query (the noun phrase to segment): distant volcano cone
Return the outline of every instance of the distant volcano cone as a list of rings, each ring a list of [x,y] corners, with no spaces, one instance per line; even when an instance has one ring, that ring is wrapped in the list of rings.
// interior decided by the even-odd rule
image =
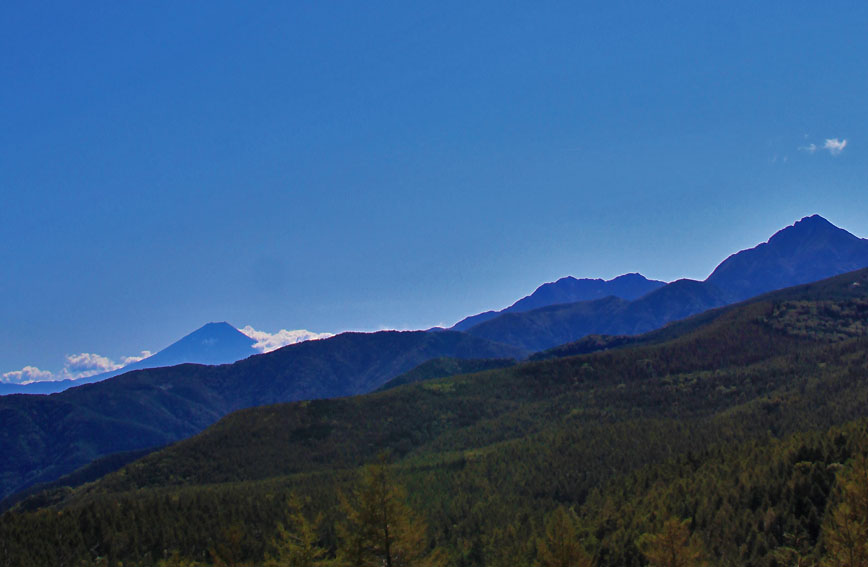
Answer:
[[[207,323],[164,349],[149,357],[113,371],[75,380],[47,381],[22,385],[18,384],[0,384],[0,395],[19,393],[34,394],[48,394],[60,392],[79,385],[98,382],[134,370],[172,366],[184,363],[194,363],[212,365],[228,364],[260,353],[252,347],[256,341],[225,322]]]

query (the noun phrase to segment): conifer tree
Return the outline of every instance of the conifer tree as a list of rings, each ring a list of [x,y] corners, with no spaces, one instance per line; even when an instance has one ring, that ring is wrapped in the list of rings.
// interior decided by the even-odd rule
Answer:
[[[545,537],[538,540],[537,549],[538,563],[539,567],[591,567],[591,560],[582,546],[578,536],[577,519],[573,511],[560,506],[548,518],[545,528]]]
[[[338,552],[338,564],[347,567],[411,567],[434,566],[443,562],[439,553],[426,555],[427,545],[427,526],[405,502],[406,490],[394,480],[387,464],[385,456],[381,456],[378,463],[369,465],[365,468],[356,488],[350,496],[342,496],[342,507],[346,517],[346,522],[338,526],[338,534],[341,542]]]
[[[863,455],[859,455],[848,468],[839,473],[840,501],[832,511],[823,532],[825,545],[827,551],[824,564],[833,567],[868,567],[868,459]]]
[[[644,534],[639,541],[640,547],[652,567],[697,567],[705,565],[703,548],[697,537],[691,537],[688,526],[688,520],[681,521],[676,518],[671,518],[664,523],[660,532],[653,534]]]
[[[319,514],[313,521],[309,521],[303,512],[301,501],[293,494],[289,500],[289,528],[280,523],[277,527],[278,533],[273,543],[275,552],[267,557],[265,567],[317,567],[326,563],[324,559],[328,551],[319,545],[319,537],[317,533],[323,517]]]
[[[531,563],[535,542],[528,538],[526,529],[522,530],[516,523],[510,523],[503,527],[495,527],[492,532],[486,540],[484,554],[486,567],[528,567]]]
[[[241,567],[244,554],[243,546],[243,542],[245,534],[241,524],[235,523],[226,529],[222,530],[217,544],[210,551],[215,567]]]
[[[171,554],[166,558],[157,563],[158,567],[194,567],[194,562],[183,558],[178,550],[173,550]]]
[[[787,532],[783,534],[784,536],[784,543],[773,550],[772,555],[778,564],[787,567],[809,567],[815,564],[815,559],[810,555],[811,547],[806,535],[802,533],[791,533]]]

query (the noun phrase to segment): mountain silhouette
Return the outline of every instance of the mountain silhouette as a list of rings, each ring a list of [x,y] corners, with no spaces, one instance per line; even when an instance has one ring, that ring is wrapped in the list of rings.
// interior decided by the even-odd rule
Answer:
[[[650,280],[636,272],[619,276],[611,280],[564,277],[554,282],[546,283],[537,288],[532,294],[517,301],[512,305],[500,311],[490,311],[467,317],[453,326],[451,330],[464,331],[474,326],[495,318],[505,313],[524,312],[552,305],[594,300],[612,296],[627,300],[633,300],[665,285],[665,282]]]
[[[716,286],[730,297],[731,301],[738,301],[774,290],[815,281],[868,266],[868,239],[862,239],[834,225],[819,215],[813,215],[777,232],[767,242],[732,255],[720,264],[705,281]]]
[[[531,350],[542,350],[578,340],[588,335],[634,335],[657,329],[669,323],[710,309],[737,302],[771,291],[811,282],[868,267],[868,241],[835,226],[817,214],[803,219],[775,233],[767,242],[732,255],[720,264],[705,281],[681,280],[665,285],[631,301],[613,297],[590,301],[553,305],[517,313],[499,313],[466,329],[469,334]]]

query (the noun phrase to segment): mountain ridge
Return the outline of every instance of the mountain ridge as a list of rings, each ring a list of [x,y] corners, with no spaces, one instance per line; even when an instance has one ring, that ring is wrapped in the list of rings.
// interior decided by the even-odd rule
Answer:
[[[578,279],[572,276],[565,276],[555,281],[542,284],[533,292],[500,311],[489,311],[466,317],[451,327],[450,330],[465,331],[474,326],[506,313],[522,312],[552,305],[594,300],[612,296],[628,300],[635,299],[663,286],[665,282],[650,280],[638,273],[627,273],[609,280],[598,278],[586,278]]]
[[[730,256],[718,265],[704,281],[719,287],[737,301],[769,291],[809,282],[862,268],[868,266],[868,239],[862,239],[834,225],[818,214],[805,217],[772,235],[768,241]]]
[[[440,357],[467,358],[524,358],[526,351],[457,332],[426,333],[421,331],[384,331],[376,333],[345,333],[326,339],[302,342],[226,365],[210,366],[191,364],[136,370],[103,381],[44,396],[15,394],[0,397],[0,454],[7,456],[0,461],[0,498],[37,483],[51,481],[107,454],[159,446],[191,436],[233,410],[285,401],[344,396],[370,391],[428,360]]]
[[[760,294],[831,277],[868,266],[868,241],[837,227],[818,215],[812,215],[778,231],[766,243],[729,255],[705,281],[681,279],[658,288],[632,301],[623,301],[616,305],[606,299],[549,306],[519,313],[499,314],[465,329],[470,334],[536,351],[544,350],[578,340],[587,335],[634,335],[653,330],[672,322],[707,310],[741,301]]]

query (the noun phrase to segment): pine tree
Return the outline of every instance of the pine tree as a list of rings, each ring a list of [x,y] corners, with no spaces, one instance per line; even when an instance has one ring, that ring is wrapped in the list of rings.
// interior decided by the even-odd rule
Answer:
[[[546,523],[545,530],[545,537],[538,540],[537,546],[538,566],[543,567],[591,567],[591,560],[579,541],[576,516],[573,511],[560,506],[551,514]]]

